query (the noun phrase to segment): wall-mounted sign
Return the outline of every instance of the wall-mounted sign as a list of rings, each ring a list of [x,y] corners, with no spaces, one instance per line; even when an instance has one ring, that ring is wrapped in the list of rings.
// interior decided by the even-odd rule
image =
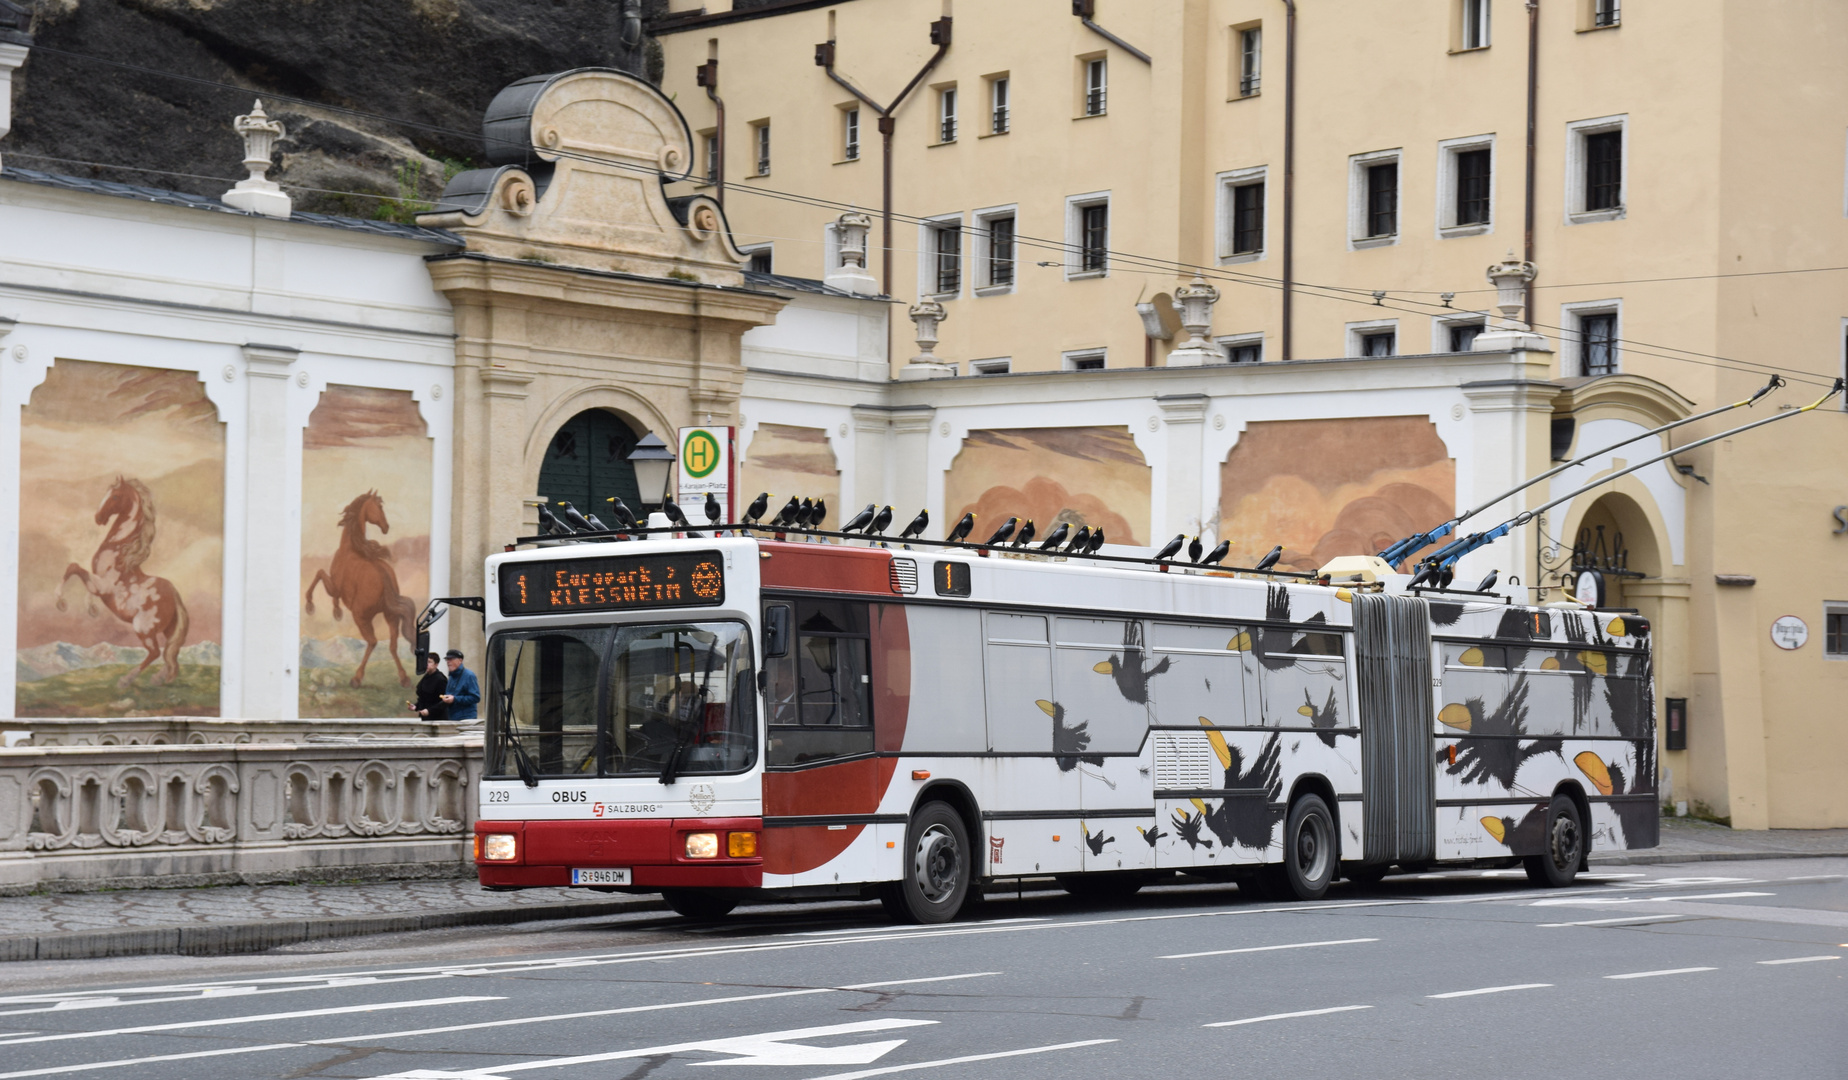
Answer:
[[[1574,597],[1579,603],[1595,608],[1603,606],[1606,601],[1604,581],[1602,574],[1592,570],[1585,570],[1578,574],[1575,582]]]
[[[1791,614],[1777,618],[1772,624],[1770,633],[1773,641],[1780,649],[1795,650],[1804,646],[1809,638],[1807,624],[1800,618]]]
[[[708,492],[716,498],[721,508],[720,521],[731,521],[734,509],[731,499],[732,445],[734,429],[730,427],[688,427],[679,429],[678,490],[676,499],[694,526],[706,524],[704,506]]]

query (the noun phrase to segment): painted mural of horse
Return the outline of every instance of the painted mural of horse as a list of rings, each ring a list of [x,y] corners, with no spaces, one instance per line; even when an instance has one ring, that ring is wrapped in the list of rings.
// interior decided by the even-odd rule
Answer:
[[[129,625],[147,654],[140,667],[122,676],[117,685],[127,688],[158,659],[162,666],[149,682],[157,687],[171,682],[178,675],[179,655],[189,628],[189,616],[177,589],[169,580],[143,573],[141,568],[153,545],[156,531],[155,509],[150,491],[141,481],[117,477],[94,517],[96,525],[109,525],[87,571],[75,562],[68,565],[60,582],[56,609],[67,610],[62,590],[71,577],[77,577],[93,597],[101,600],[114,616]]]
[[[318,570],[305,595],[307,613],[315,613],[314,592],[322,586],[333,603],[333,619],[340,619],[343,604],[350,612],[367,646],[349,685],[360,686],[379,637],[374,632],[374,618],[384,616],[390,639],[388,650],[397,669],[400,685],[409,686],[412,682],[397,652],[399,638],[414,649],[416,608],[412,600],[401,595],[389,552],[382,544],[366,537],[367,525],[375,525],[383,535],[390,531],[382,499],[374,489],[357,497],[345,507],[338,521],[343,537],[328,569]]]

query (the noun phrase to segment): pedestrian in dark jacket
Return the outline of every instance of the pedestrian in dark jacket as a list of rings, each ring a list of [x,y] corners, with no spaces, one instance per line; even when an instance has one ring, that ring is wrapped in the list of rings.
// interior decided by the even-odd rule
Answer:
[[[416,700],[408,707],[422,719],[440,723],[449,719],[449,705],[442,699],[447,690],[448,675],[442,670],[441,659],[436,652],[428,652],[425,657],[426,663],[425,670],[416,687]]]
[[[482,697],[477,676],[463,665],[464,655],[459,650],[451,649],[445,655],[448,665],[447,691],[441,698],[449,707],[449,719],[457,721],[477,719],[477,706]]]

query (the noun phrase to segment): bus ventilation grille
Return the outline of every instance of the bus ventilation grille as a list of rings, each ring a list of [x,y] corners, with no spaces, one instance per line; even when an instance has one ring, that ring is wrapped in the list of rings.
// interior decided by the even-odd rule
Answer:
[[[890,564],[890,585],[893,592],[902,595],[916,594],[918,588],[918,573],[916,560],[910,558],[894,557]]]
[[[1205,732],[1154,732],[1153,736],[1154,746],[1155,788],[1167,791],[1218,788],[1213,776],[1213,754]]]

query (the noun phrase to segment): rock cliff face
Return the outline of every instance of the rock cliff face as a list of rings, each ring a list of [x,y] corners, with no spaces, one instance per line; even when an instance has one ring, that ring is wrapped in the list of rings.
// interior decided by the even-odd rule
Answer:
[[[406,220],[419,202],[440,193],[446,174],[478,162],[481,113],[498,89],[523,76],[586,66],[614,66],[658,77],[659,51],[633,20],[666,0],[367,0],[38,0],[32,18],[33,52],[15,78],[14,125],[3,149],[8,165],[218,196],[242,175],[242,146],[229,124],[258,97],[287,130],[272,177],[291,191],[297,209]],[[354,115],[340,108],[391,117],[397,124]],[[276,93],[315,102],[313,107],[276,100]],[[133,65],[142,71],[102,64],[89,57]]]

